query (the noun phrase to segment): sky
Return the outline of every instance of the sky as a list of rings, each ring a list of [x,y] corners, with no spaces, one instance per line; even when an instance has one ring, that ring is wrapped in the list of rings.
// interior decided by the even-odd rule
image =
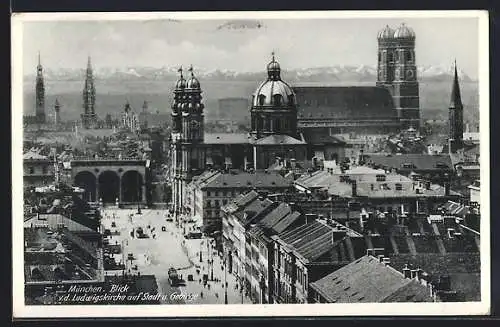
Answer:
[[[279,19],[241,20],[179,20],[115,21],[59,21],[25,22],[23,30],[23,69],[25,75],[35,73],[38,51],[41,56],[43,66],[50,69],[67,68],[85,68],[87,56],[91,55],[94,68],[115,67],[119,68],[140,66],[159,67],[189,66],[246,72],[256,72],[265,69],[273,50],[282,68],[290,69],[320,67],[340,65],[375,65],[377,56],[377,32],[387,25],[395,28],[403,22],[416,32],[416,65],[449,67],[456,58],[459,68],[474,79],[478,73],[478,39],[479,27],[477,18],[406,18],[402,19],[364,18],[348,19],[330,18],[325,19]]]

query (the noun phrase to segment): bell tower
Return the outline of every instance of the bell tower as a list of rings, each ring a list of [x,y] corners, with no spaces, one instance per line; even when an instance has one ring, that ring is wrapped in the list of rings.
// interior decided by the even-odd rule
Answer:
[[[193,68],[189,67],[190,77],[186,80],[183,75],[182,66],[178,71],[180,75],[175,87],[172,108],[172,130],[171,135],[172,143],[171,148],[172,158],[173,198],[174,209],[176,220],[178,219],[179,215],[185,213],[184,203],[187,198],[187,184],[191,181],[193,177],[202,173],[205,167],[204,128],[204,105],[202,102],[202,92],[200,83],[194,74]]]
[[[40,58],[40,53],[38,53],[38,61],[36,79],[36,85],[35,96],[36,96],[35,103],[36,101],[35,115],[37,123],[42,124],[46,123],[45,106],[45,89],[44,84],[43,69]]]
[[[454,78],[452,87],[450,103],[449,108],[449,149],[450,153],[456,153],[459,149],[463,147],[463,105],[461,99],[460,88],[458,78],[457,67],[455,62],[454,74]]]
[[[397,115],[401,123],[401,128],[406,129],[410,127],[418,129],[420,125],[419,94],[419,86],[417,76],[415,53],[415,41],[416,37],[414,31],[403,23],[395,31],[388,26],[378,33],[377,86],[382,86],[388,88],[392,95]]]
[[[86,71],[86,75],[83,92],[82,91],[83,105],[84,112],[81,116],[82,124],[84,128],[94,128],[97,122],[97,116],[95,112],[95,102],[96,92],[94,82],[93,72],[90,55],[89,55]]]

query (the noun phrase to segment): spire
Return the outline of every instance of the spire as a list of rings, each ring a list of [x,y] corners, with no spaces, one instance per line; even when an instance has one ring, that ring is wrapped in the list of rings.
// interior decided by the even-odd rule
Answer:
[[[183,70],[182,65],[181,65],[178,70],[178,72],[180,73],[180,77],[182,80],[183,76]]]
[[[193,67],[191,64],[188,70],[191,74],[192,77],[194,77],[194,72]]]
[[[272,54],[272,62],[275,62],[275,51],[273,50],[271,54]]]
[[[88,59],[87,66],[87,70],[92,70],[91,57],[89,54]]]
[[[54,107],[56,108],[60,108],[60,104],[58,100],[58,98],[56,98],[55,101]]]
[[[454,77],[451,95],[450,106],[448,107],[453,108],[455,108],[462,107],[462,103],[461,99],[460,88],[459,84],[457,66],[456,61],[455,59],[454,66]]]
[[[38,67],[41,67],[41,60],[40,51],[38,51]]]

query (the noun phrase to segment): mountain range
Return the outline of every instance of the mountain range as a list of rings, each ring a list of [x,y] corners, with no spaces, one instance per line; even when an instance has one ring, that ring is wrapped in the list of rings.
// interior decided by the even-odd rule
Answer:
[[[334,65],[336,66],[283,70],[282,76],[284,80],[294,83],[299,82],[320,82],[324,81],[341,82],[372,82],[376,81],[377,75],[377,70],[375,66],[365,65]],[[151,67],[135,67],[117,68],[103,67],[94,70],[95,79],[108,80],[158,80],[173,81],[178,78],[178,67],[163,67],[159,68]],[[201,80],[234,81],[253,81],[260,80],[265,76],[265,72],[239,72],[227,70],[215,69],[210,70],[206,69],[196,69],[195,74]],[[417,73],[419,81],[424,82],[431,82],[450,81],[453,76],[453,67],[433,66],[418,66]],[[49,68],[44,70],[44,77],[46,80],[69,81],[75,81],[84,80],[85,76],[85,69],[51,69]],[[474,82],[475,80],[470,77],[463,71],[459,69],[458,73],[461,80],[465,82]],[[31,80],[35,78],[34,74],[25,75],[25,80]]]

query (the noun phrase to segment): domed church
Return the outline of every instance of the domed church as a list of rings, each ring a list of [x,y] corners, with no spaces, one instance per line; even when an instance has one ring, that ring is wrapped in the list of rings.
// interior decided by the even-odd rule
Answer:
[[[284,81],[281,78],[281,71],[279,63],[276,61],[273,53],[271,62],[267,66],[267,79],[261,83],[255,92],[252,97],[251,116],[251,137],[250,142],[253,146],[254,150],[253,158],[254,162],[253,166],[257,168],[267,168],[278,158],[285,160],[302,160],[306,159],[307,145],[302,135],[297,130],[297,106],[293,89]]]

